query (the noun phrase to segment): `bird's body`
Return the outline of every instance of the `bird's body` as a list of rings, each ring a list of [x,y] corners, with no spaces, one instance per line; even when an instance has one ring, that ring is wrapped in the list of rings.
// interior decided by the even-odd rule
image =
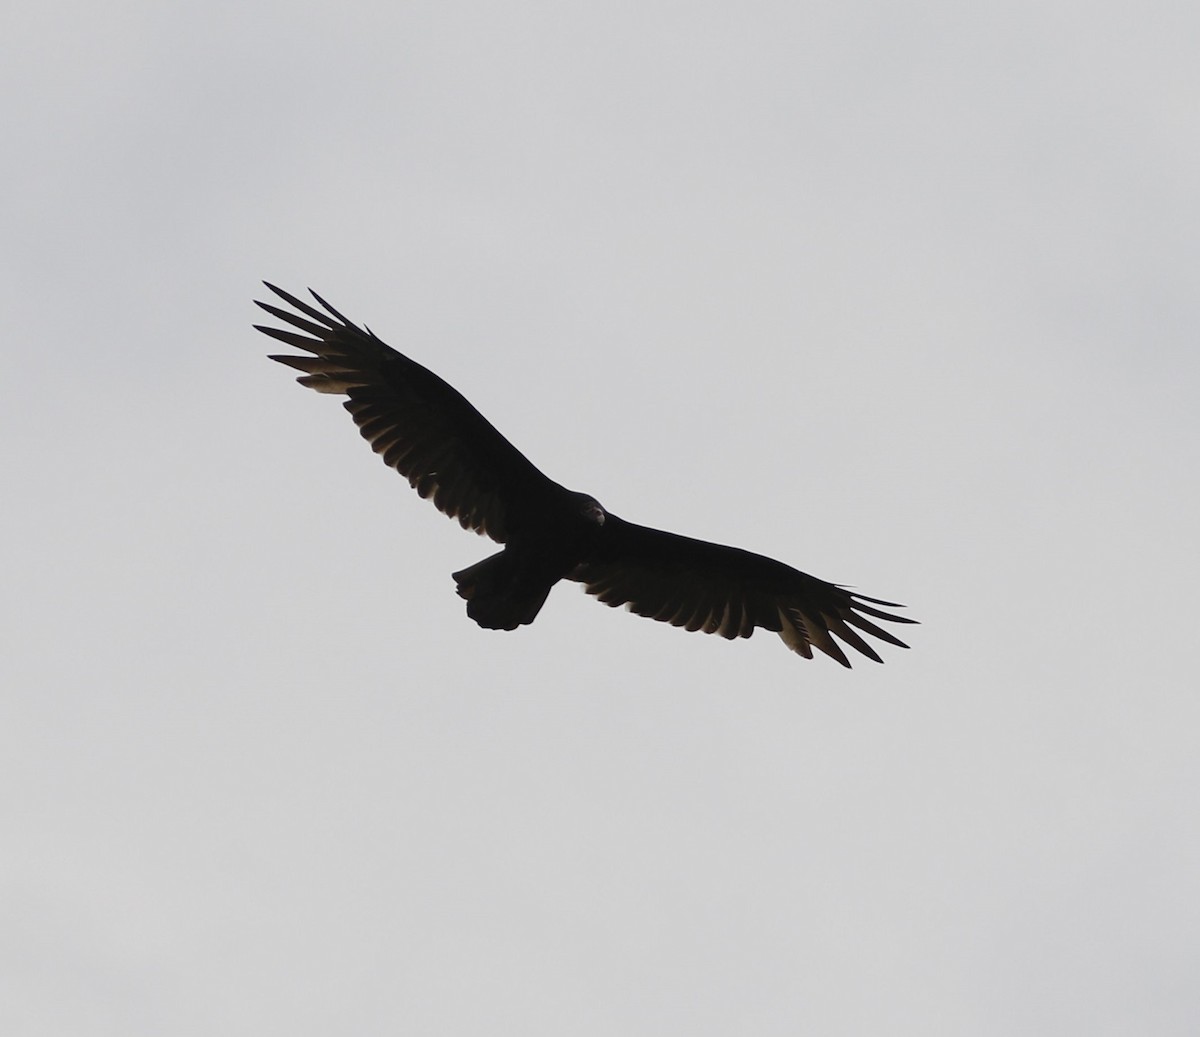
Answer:
[[[596,557],[602,549],[608,516],[593,498],[565,491],[551,496],[541,512],[520,523],[510,534],[503,550],[453,575],[460,595],[467,600],[468,615],[484,628],[510,630],[533,621],[553,586]]]
[[[586,494],[570,491],[544,475],[447,382],[349,321],[314,294],[325,313],[270,285],[266,286],[303,316],[260,301],[257,305],[301,332],[257,325],[259,331],[312,355],[271,357],[303,373],[298,382],[317,391],[348,396],[346,405],[363,435],[388,465],[397,469],[420,494],[462,525],[505,545],[503,550],[452,575],[470,616],[480,627],[510,630],[533,621],[554,585],[565,578],[579,583],[600,600],[664,622],[729,638],[749,637],[757,627],[777,632],[791,649],[810,659],[814,646],[848,667],[850,663],[832,634],[872,660],[882,661],[858,630],[900,647],[908,646],[867,617],[902,623],[914,621],[879,609],[898,605],[850,592],[761,555],[645,527],[618,518]]]

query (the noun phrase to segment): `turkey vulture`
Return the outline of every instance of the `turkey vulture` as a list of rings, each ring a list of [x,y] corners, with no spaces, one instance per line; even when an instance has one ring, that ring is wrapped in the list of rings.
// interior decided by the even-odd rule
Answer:
[[[358,328],[312,291],[323,312],[271,284],[265,286],[299,313],[260,301],[257,305],[295,330],[256,325],[257,330],[307,354],[269,357],[303,373],[297,382],[318,392],[345,395],[345,405],[362,433],[386,464],[406,477],[419,494],[463,526],[504,545],[503,550],[452,575],[471,619],[483,628],[511,630],[534,621],[553,586],[563,578],[584,584],[585,591],[611,606],[625,605],[638,615],[730,639],[750,637],[758,627],[777,632],[790,650],[811,659],[814,646],[848,668],[850,663],[833,635],[868,658],[883,661],[859,631],[899,647],[909,647],[867,617],[901,624],[915,622],[880,609],[904,607],[852,592],[760,555],[633,524],[608,511],[587,494],[569,491],[543,474],[448,383],[381,341],[368,327]]]

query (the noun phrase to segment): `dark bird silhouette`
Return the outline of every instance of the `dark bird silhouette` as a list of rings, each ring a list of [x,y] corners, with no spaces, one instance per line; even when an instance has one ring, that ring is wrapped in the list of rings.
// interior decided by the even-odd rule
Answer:
[[[810,659],[814,647],[848,667],[849,661],[833,635],[873,661],[883,661],[859,631],[901,648],[909,647],[867,617],[895,623],[915,622],[880,609],[904,607],[849,591],[763,556],[638,525],[615,516],[587,494],[569,491],[543,474],[447,382],[381,341],[369,328],[359,328],[313,292],[324,312],[269,284],[265,285],[298,313],[261,301],[257,305],[295,330],[256,325],[257,330],[309,355],[275,355],[270,358],[302,372],[297,382],[314,390],[349,397],[344,405],[375,452],[443,513],[504,546],[501,551],[452,575],[470,616],[482,628],[511,630],[534,621],[553,586],[563,578],[584,584],[585,591],[611,606],[624,605],[638,615],[730,639],[750,637],[757,627],[776,632],[791,650]]]

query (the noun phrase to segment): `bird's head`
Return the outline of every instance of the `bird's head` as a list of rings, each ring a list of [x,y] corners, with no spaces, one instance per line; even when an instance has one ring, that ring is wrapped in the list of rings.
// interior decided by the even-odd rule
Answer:
[[[592,497],[583,493],[575,493],[574,497],[578,505],[580,514],[598,526],[602,526],[606,518],[606,513],[602,506]]]

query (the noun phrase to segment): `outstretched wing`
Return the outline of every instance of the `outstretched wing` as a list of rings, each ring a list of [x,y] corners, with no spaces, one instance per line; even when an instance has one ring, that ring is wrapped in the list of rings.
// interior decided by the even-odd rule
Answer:
[[[876,607],[900,608],[904,606],[863,596],[818,579],[769,558],[739,549],[710,543],[626,522],[609,513],[604,524],[604,546],[595,559],[578,567],[569,578],[583,583],[587,592],[610,606],[625,605],[634,613],[694,631],[718,634],[729,639],[751,636],[757,627],[778,633],[790,649],[809,659],[815,647],[848,668],[851,664],[833,635],[876,663],[883,661],[859,631],[901,648],[909,647],[867,617],[898,623],[916,622]]]
[[[324,313],[271,284],[265,286],[304,316],[258,301],[259,307],[301,332],[258,325],[256,329],[311,356],[275,355],[270,358],[304,373],[296,381],[319,392],[347,395],[345,405],[362,433],[385,462],[406,477],[419,494],[462,525],[502,543],[530,510],[552,493],[563,492],[492,426],[458,391],[436,375],[385,344],[368,329],[358,328],[313,292]]]

